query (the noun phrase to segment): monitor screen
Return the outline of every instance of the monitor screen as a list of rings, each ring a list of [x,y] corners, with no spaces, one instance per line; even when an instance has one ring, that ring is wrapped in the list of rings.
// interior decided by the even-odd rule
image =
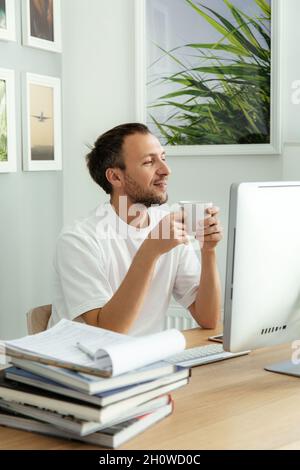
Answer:
[[[264,347],[286,342],[300,338],[300,182],[261,182],[257,183],[242,183],[231,185],[230,200],[225,292],[223,345],[225,350],[233,352]]]

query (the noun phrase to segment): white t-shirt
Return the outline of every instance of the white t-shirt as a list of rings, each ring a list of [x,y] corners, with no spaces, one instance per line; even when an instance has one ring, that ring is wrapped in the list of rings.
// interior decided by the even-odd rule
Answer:
[[[162,207],[153,207],[148,209],[150,220],[149,226],[143,229],[137,229],[126,223],[118,216],[109,202],[99,206],[85,218],[75,222],[72,226],[64,229],[58,239],[54,262],[55,274],[55,287],[51,318],[48,326],[53,325],[63,318],[73,320],[78,316],[90,310],[103,307],[111,298],[119,287],[127,273],[129,268],[138,249],[149,233],[167,213]],[[128,334],[135,336],[153,333],[164,329],[165,317],[172,294],[183,307],[188,308],[195,300],[200,278],[200,261],[191,242],[189,245],[181,245],[164,254],[157,260],[149,289],[145,297],[139,316],[133,324]]]

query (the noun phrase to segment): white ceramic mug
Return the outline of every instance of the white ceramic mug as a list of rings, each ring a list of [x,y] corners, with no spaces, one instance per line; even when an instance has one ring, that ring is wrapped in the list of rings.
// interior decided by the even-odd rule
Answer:
[[[184,217],[186,228],[187,234],[192,237],[195,237],[197,228],[199,224],[199,222],[204,220],[209,215],[206,213],[206,209],[213,206],[213,202],[199,201],[195,201],[189,200],[191,201],[179,201],[179,205],[182,211],[183,210],[185,215]]]

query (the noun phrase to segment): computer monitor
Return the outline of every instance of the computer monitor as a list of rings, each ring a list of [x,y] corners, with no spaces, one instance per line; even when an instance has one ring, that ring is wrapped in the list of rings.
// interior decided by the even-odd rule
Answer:
[[[235,352],[243,350],[250,350],[287,342],[300,338],[300,182],[257,182],[235,184],[231,185],[230,198],[225,293],[223,345],[225,350]],[[296,368],[300,374],[300,365]]]

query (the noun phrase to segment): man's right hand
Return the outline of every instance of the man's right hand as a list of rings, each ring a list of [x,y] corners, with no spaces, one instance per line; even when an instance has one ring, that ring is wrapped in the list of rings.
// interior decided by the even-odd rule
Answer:
[[[137,252],[127,273],[120,286],[111,298],[104,306],[85,312],[82,316],[85,321],[90,325],[118,332],[127,334],[133,323],[138,317],[147,293],[151,284],[156,263],[159,257],[179,245],[189,242],[187,236],[183,218],[184,214],[180,212],[168,214],[164,217],[159,222],[148,235]]]
[[[184,221],[184,215],[182,211],[167,214],[166,216],[162,218],[158,224],[154,227],[141,246],[149,252],[150,250],[155,256],[159,256],[171,250],[181,244],[188,244],[189,242]]]

